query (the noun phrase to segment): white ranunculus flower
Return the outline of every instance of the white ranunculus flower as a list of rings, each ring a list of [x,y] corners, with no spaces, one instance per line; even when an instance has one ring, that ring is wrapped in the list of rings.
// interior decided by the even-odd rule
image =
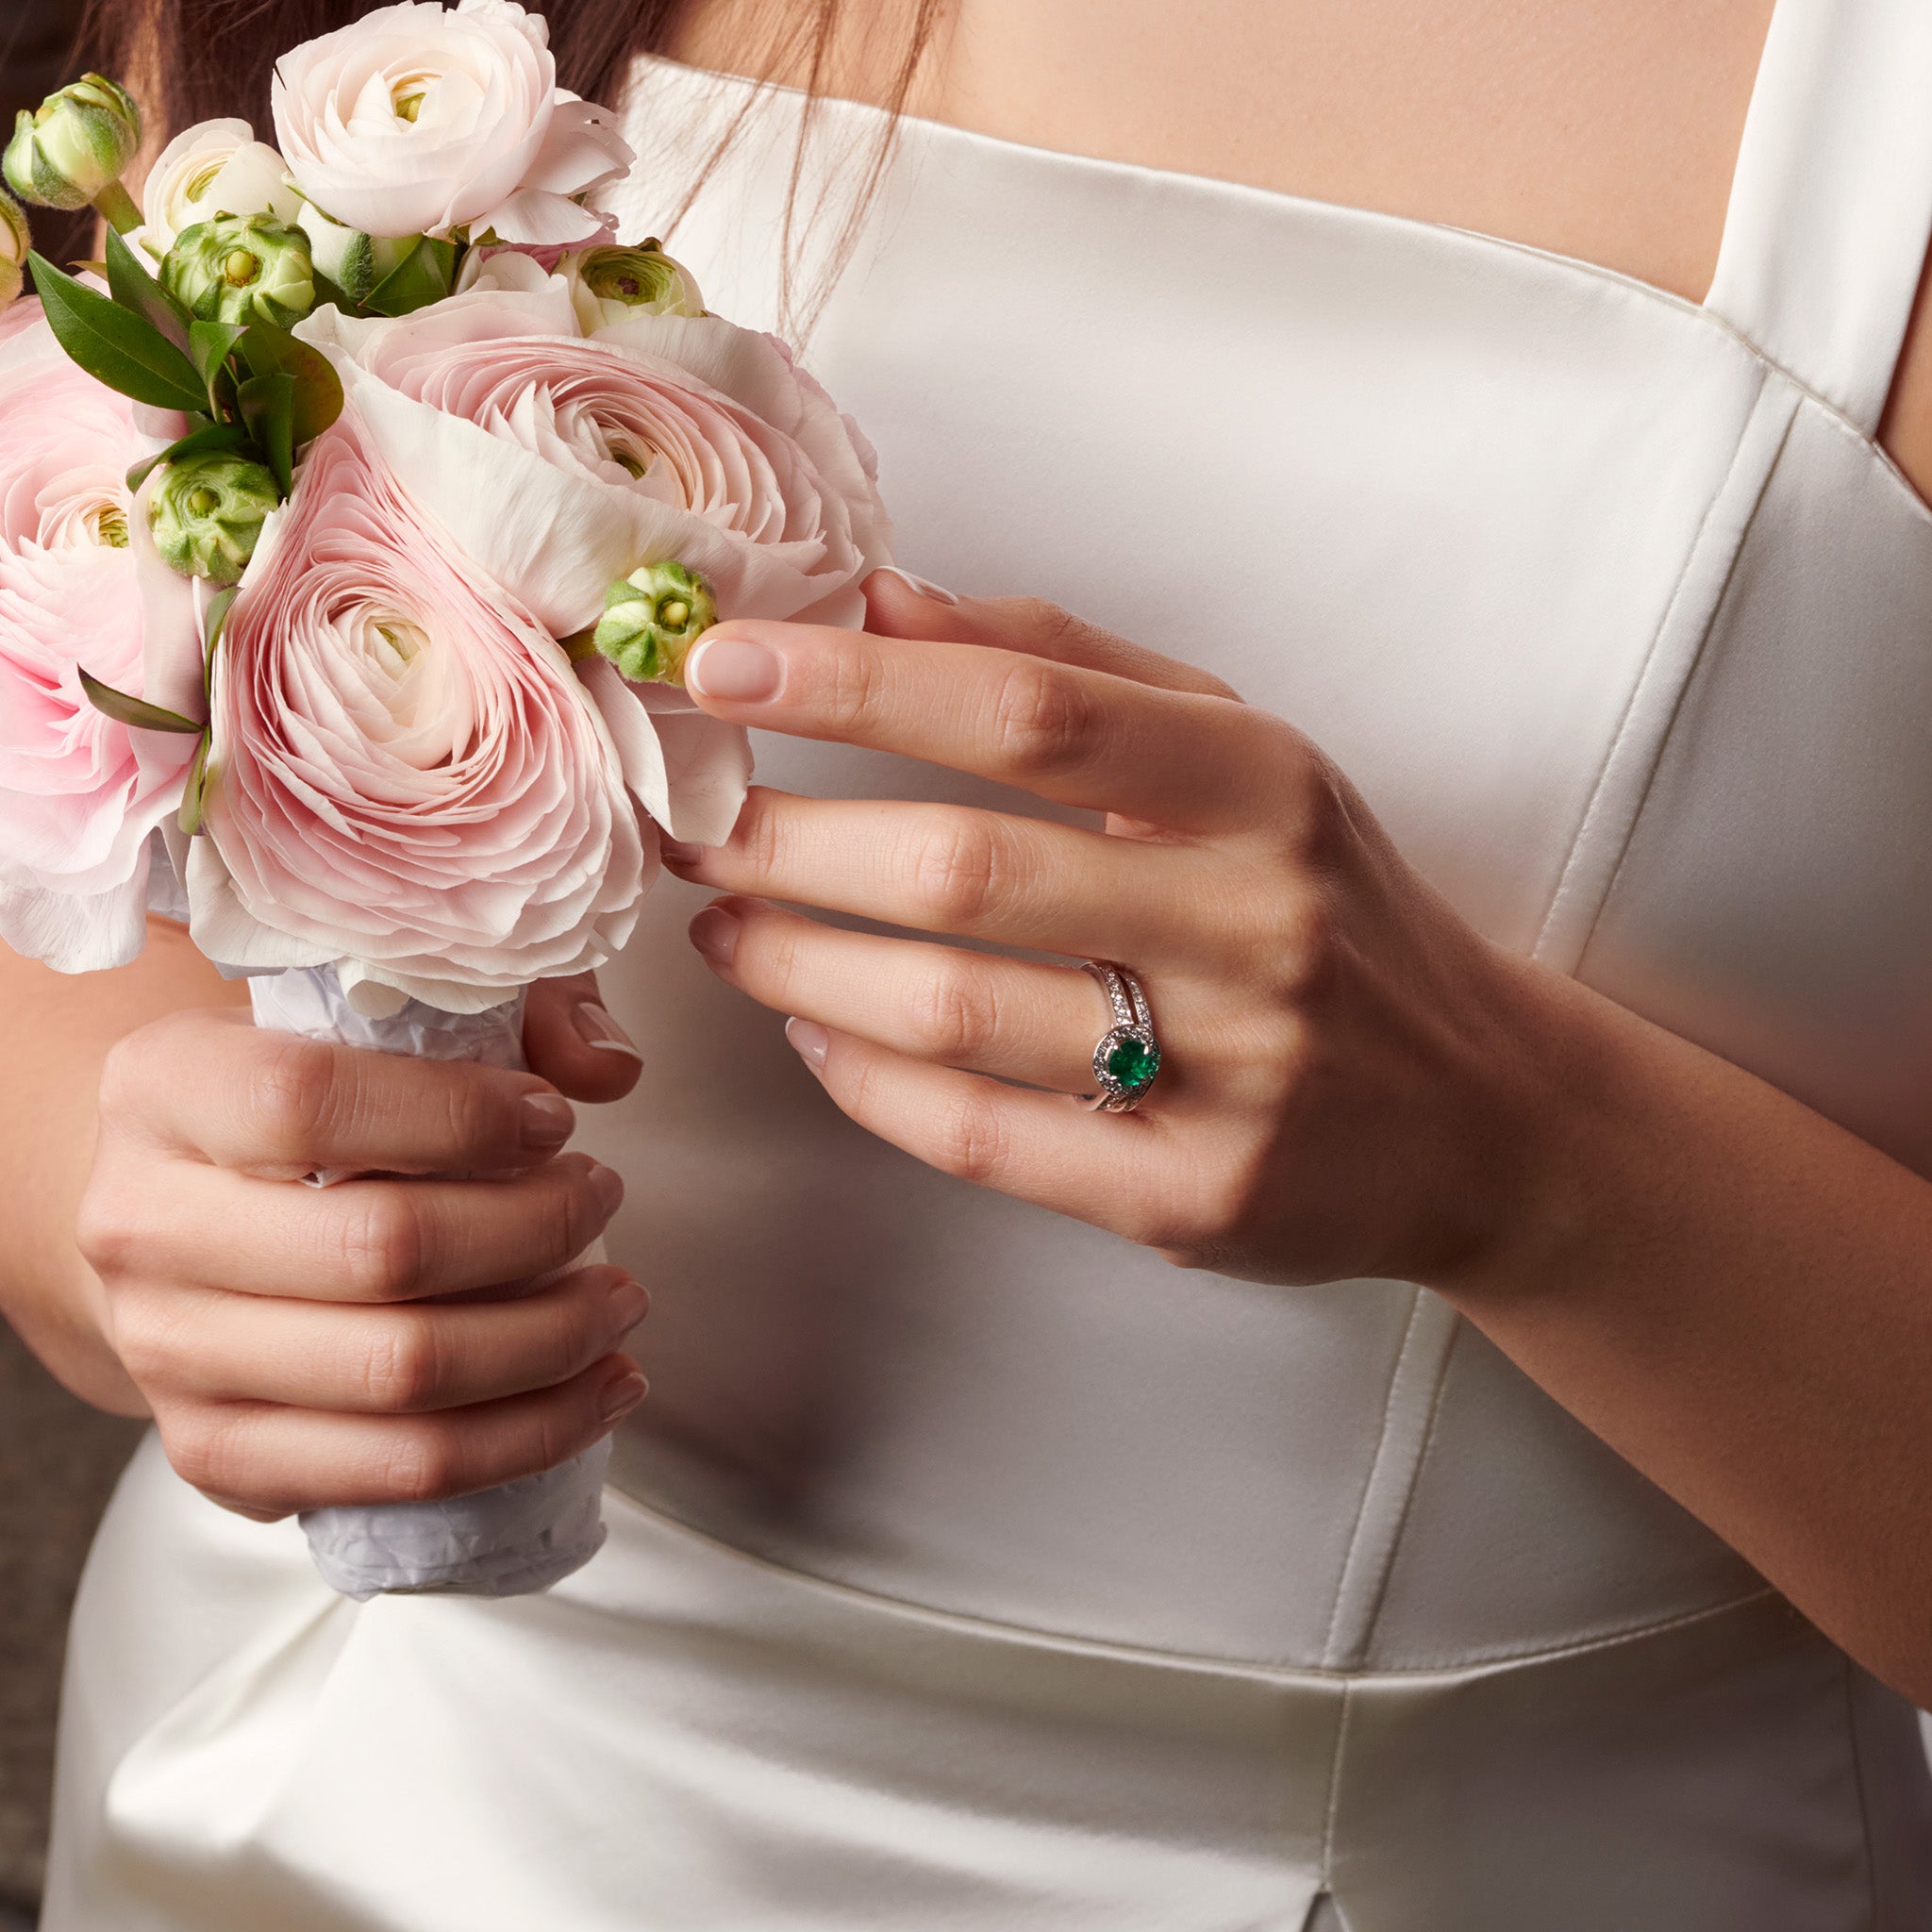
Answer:
[[[251,124],[241,119],[217,119],[195,124],[168,143],[148,174],[142,197],[143,225],[128,238],[158,263],[182,230],[219,215],[244,216],[267,212],[285,223],[293,223],[302,208],[302,197],[289,185],[287,166],[275,149],[255,140]]]
[[[272,101],[278,142],[301,191],[338,223],[375,237],[442,235],[467,226],[472,237],[548,248],[583,245],[603,235],[604,224],[575,198],[624,174],[634,158],[609,113],[558,88],[545,22],[509,0],[463,0],[453,11],[430,0],[402,0],[288,52],[276,64]]]

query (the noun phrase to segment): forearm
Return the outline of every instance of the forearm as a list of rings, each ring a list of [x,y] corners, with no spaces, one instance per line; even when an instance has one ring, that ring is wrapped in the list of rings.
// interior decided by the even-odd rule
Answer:
[[[1735,1546],[1837,1641],[1922,1705],[1932,1699],[1932,1185],[1762,1081],[1568,983],[1541,990],[1557,1077],[1541,1121],[1538,1203],[1513,1235],[1443,1287],[1463,1312],[1555,1398]]]
[[[9,1105],[0,1115],[0,1225],[8,1229],[7,1257],[0,1269],[0,1304],[6,1317],[58,1377],[89,1401],[125,1413],[142,1413],[144,1405],[100,1336],[99,1284],[75,1246],[75,1217],[92,1155],[101,1062],[118,1038],[168,1012],[190,1006],[234,1004],[246,998],[241,987],[223,982],[176,926],[156,920],[144,956],[126,969],[87,975],[62,975],[0,948],[0,1055],[4,1055]]]

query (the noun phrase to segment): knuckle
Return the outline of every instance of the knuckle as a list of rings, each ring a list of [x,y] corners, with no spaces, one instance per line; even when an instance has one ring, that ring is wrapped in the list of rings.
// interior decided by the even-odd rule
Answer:
[[[164,1449],[174,1469],[191,1487],[212,1494],[248,1500],[257,1484],[249,1452],[249,1433],[238,1416],[209,1406],[170,1410],[157,1419]]]
[[[583,1251],[605,1224],[605,1217],[591,1185],[591,1169],[588,1162],[574,1173],[557,1177],[558,1184],[545,1189],[539,1202],[538,1238],[543,1270],[563,1266]]]
[[[822,662],[820,698],[829,721],[846,730],[862,731],[876,721],[885,702],[886,687],[882,663],[875,650],[863,643],[842,643],[826,654]]]
[[[422,1215],[408,1191],[408,1184],[376,1182],[361,1185],[354,1201],[343,1206],[338,1217],[335,1261],[351,1298],[371,1301],[408,1298],[426,1275],[429,1244]]]
[[[955,1176],[979,1186],[994,1186],[1008,1169],[1011,1139],[994,1092],[974,1087],[952,1096],[942,1108],[936,1124],[936,1149],[933,1164]]]
[[[367,1407],[378,1411],[408,1412],[435,1406],[446,1382],[446,1361],[438,1323],[425,1311],[399,1311],[375,1329],[361,1364],[360,1385]]]
[[[254,1076],[252,1100],[256,1129],[264,1154],[272,1160],[294,1162],[306,1158],[338,1108],[337,1055],[326,1043],[289,1035],[274,1041]]]
[[[457,1428],[439,1422],[425,1422],[397,1427],[387,1435],[380,1452],[375,1482],[381,1494],[391,1500],[404,1502],[433,1502],[464,1492],[470,1486],[465,1475],[467,1461]]]
[[[1020,775],[1058,772],[1080,763],[1090,752],[1099,723],[1093,704],[1077,681],[1055,666],[1031,659],[1020,659],[1003,676],[994,703],[992,729],[995,749],[1006,767]]]
[[[182,1361],[180,1313],[160,1295],[149,1293],[124,1293],[113,1296],[109,1305],[110,1339],[114,1353],[132,1380],[142,1390],[165,1385],[176,1379]]]
[[[944,1062],[978,1063],[994,1048],[1002,1028],[1000,1003],[991,982],[974,963],[956,954],[933,961],[929,971],[921,975],[914,991],[910,1023],[916,1050],[924,1057]]]
[[[121,1191],[90,1184],[75,1212],[75,1238],[81,1256],[101,1278],[111,1281],[131,1272],[143,1247],[145,1231],[128,1198]]]
[[[1000,841],[991,820],[976,814],[949,814],[921,841],[913,865],[913,896],[917,908],[933,930],[968,933],[979,928],[999,903],[1004,891],[1006,870]]]

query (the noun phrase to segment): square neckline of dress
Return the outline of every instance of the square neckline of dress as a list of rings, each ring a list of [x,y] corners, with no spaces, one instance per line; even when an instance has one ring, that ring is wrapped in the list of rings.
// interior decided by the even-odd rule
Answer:
[[[1531,258],[1563,274],[1612,284],[1663,308],[1720,327],[1847,422],[1918,500],[1918,492],[1875,440],[1932,234],[1932,120],[1921,108],[1932,81],[1932,9],[1918,0],[1775,0],[1757,66],[1709,287],[1701,303],[1607,263],[1474,227],[1184,170],[1086,155],[908,113],[900,125],[926,141],[945,141],[1055,168],[1160,181],[1204,196],[1242,199],[1310,219],[1361,225],[1393,236],[1446,238],[1462,246]],[[802,88],[653,55],[641,58],[638,71],[668,71],[692,82],[757,97],[807,98]],[[877,124],[886,111],[875,104],[834,94],[821,108]]]

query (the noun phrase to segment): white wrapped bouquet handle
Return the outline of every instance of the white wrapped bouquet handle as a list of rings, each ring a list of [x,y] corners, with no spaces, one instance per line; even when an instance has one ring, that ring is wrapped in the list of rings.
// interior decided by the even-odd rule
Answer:
[[[608,1439],[550,1471],[443,1502],[336,1507],[308,1510],[300,1516],[316,1565],[333,1590],[360,1601],[381,1593],[439,1592],[496,1598],[542,1591],[587,1562],[606,1540],[600,1496],[611,1449]],[[410,1000],[393,1017],[371,1018],[351,1008],[332,968],[300,969],[250,979],[251,1001],[257,1024],[377,1051],[522,1069],[523,994],[478,1015],[455,1015]],[[570,1266],[604,1258],[600,1242]],[[312,1177],[323,1186],[352,1176],[329,1172]]]

